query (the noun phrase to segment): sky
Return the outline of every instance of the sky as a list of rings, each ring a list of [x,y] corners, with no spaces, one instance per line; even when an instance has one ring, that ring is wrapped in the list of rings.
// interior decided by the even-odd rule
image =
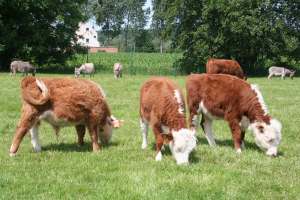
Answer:
[[[147,0],[145,5],[144,8],[146,8],[150,7],[151,9],[151,11],[148,23],[147,22],[146,28],[150,28],[152,15],[153,11],[152,13],[152,5],[151,0]]]

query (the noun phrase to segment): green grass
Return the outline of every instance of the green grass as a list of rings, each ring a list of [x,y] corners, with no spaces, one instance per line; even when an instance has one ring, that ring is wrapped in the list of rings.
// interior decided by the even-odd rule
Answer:
[[[163,75],[176,73],[173,67],[173,63],[180,58],[181,58],[181,54],[177,53],[166,53],[162,54],[158,53],[113,53],[106,53],[100,52],[98,53],[90,53],[88,61],[94,63],[96,68],[97,72],[112,72],[114,63],[118,62],[122,63],[124,73],[133,75],[138,74],[159,74]],[[68,71],[73,72],[75,66],[80,66],[81,64],[86,62],[86,55],[78,54],[70,59],[66,64],[60,71]]]
[[[92,153],[90,139],[87,134],[85,138],[86,144],[82,147],[77,147],[75,129],[71,127],[62,129],[58,142],[51,127],[44,122],[40,128],[40,135],[43,149],[41,153],[34,153],[30,143],[30,138],[26,136],[21,145],[17,156],[10,159],[8,152],[20,113],[21,102],[19,85],[21,77],[11,77],[6,73],[1,73],[0,78],[0,172],[0,199],[137,199],[282,199],[299,199],[300,187],[300,141],[299,136],[300,112],[300,78],[286,80],[274,79],[269,81],[265,78],[250,78],[249,81],[259,85],[271,115],[279,119],[283,123],[282,142],[279,149],[280,156],[276,158],[270,158],[257,148],[250,133],[246,133],[246,148],[241,155],[237,155],[233,148],[230,131],[227,125],[220,120],[213,124],[218,146],[214,148],[209,147],[202,131],[198,130],[198,143],[197,148],[193,154],[190,166],[177,166],[170,153],[165,153],[162,162],[155,162],[154,139],[150,130],[149,147],[145,150],[141,150],[141,137],[138,120],[139,92],[140,85],[150,76],[130,76],[125,74],[123,79],[115,81],[112,75],[97,74],[92,80],[101,84],[107,94],[109,104],[114,115],[125,120],[124,126],[114,132],[111,144],[98,153]],[[183,87],[185,76],[172,77]],[[64,77],[61,75],[50,75],[45,74],[41,76]]]

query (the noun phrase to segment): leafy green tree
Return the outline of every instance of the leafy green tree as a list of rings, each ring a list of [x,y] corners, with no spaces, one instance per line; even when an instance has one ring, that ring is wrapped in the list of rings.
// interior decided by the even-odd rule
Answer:
[[[235,59],[239,61],[247,73],[256,73],[261,70],[268,60],[277,63],[288,62],[291,60],[299,60],[299,3],[281,0],[202,0],[174,1],[164,0],[169,2],[164,18],[167,23],[166,33],[172,38],[174,44],[184,50],[183,57],[178,64],[179,68],[184,72],[199,71],[204,71],[204,66],[208,58],[213,57]]]
[[[75,52],[73,46],[77,39],[75,33],[78,28],[78,23],[85,19],[81,9],[82,4],[84,4],[86,0],[3,0],[0,3],[0,14],[1,18],[0,29],[0,42],[4,47],[3,51],[0,52],[0,59],[4,67],[7,69],[10,61],[14,58],[22,59],[31,61],[37,64],[56,63],[63,63],[63,61]]]

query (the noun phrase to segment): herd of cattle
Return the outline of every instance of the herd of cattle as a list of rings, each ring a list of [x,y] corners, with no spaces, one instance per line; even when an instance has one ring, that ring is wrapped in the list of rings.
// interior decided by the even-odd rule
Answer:
[[[277,156],[278,146],[281,140],[281,123],[269,115],[268,111],[258,87],[248,83],[241,67],[236,61],[216,59],[211,59],[207,62],[206,69],[207,73],[201,74],[191,74],[186,79],[186,87],[187,103],[180,88],[180,87],[170,79],[163,77],[151,78],[144,83],[140,90],[140,125],[142,133],[142,150],[147,147],[148,128],[151,127],[155,136],[156,144],[156,155],[155,160],[160,161],[162,157],[162,148],[164,144],[168,144],[177,164],[185,164],[189,162],[189,156],[196,146],[196,129],[200,123],[210,146],[216,145],[212,128],[212,120],[221,119],[227,121],[231,131],[235,150],[240,154],[244,146],[245,132],[247,128],[252,130],[256,144],[270,156]],[[21,117],[14,136],[10,150],[10,156],[15,155],[25,134],[30,131],[33,150],[40,153],[41,149],[38,134],[38,128],[42,120],[51,124],[57,135],[61,127],[68,126],[75,126],[78,137],[78,144],[83,145],[85,132],[87,128],[91,138],[93,151],[98,151],[101,144],[108,143],[112,135],[112,129],[122,127],[123,122],[112,115],[103,89],[93,81],[81,79],[59,78],[39,78],[28,76],[21,81],[21,92],[23,101]],[[86,63],[79,68],[75,68],[76,77],[83,71],[91,74],[95,72],[93,63]],[[270,68],[270,76],[281,74],[282,78],[295,73],[284,69]],[[118,62],[114,66],[115,78],[121,77],[122,65]],[[13,72],[20,71],[20,63],[12,63]],[[186,104],[190,114],[188,120],[186,114]],[[30,68],[30,64],[26,63],[26,70]],[[201,114],[201,122],[198,121]]]

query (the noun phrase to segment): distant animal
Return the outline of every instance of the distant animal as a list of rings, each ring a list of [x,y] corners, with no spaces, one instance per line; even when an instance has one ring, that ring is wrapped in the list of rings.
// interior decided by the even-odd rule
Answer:
[[[113,69],[114,73],[114,77],[117,79],[122,77],[122,64],[120,63],[115,63]]]
[[[274,119],[269,115],[261,93],[256,85],[251,85],[245,81],[233,76],[218,74],[195,74],[188,76],[186,81],[187,101],[190,114],[190,125],[196,128],[198,124],[198,115],[202,115],[201,125],[209,144],[213,147],[215,144],[214,135],[212,131],[212,122],[216,119],[223,119],[228,122],[231,131],[235,149],[240,154],[244,144],[245,131],[248,127],[248,125],[253,132],[256,144],[270,156],[276,156],[278,146],[281,140],[281,124],[278,120]]]
[[[285,79],[285,76],[289,76],[292,80],[295,74],[296,70],[290,70],[286,68],[282,67],[279,67],[273,66],[269,68],[269,74],[268,79],[271,79],[272,76],[281,76],[281,79]]]
[[[78,78],[79,77],[82,72],[84,74],[82,75],[88,74],[91,76],[89,77],[94,76],[95,71],[94,64],[92,63],[86,63],[82,64],[79,68],[75,68],[74,72],[75,74],[75,78]]]
[[[27,76],[29,72],[32,73],[33,76],[35,76],[36,70],[36,68],[28,62],[21,61],[19,60],[15,60],[17,61],[12,61],[10,65],[10,69],[11,75],[16,75],[16,72],[22,72],[23,74],[23,75]]]
[[[86,127],[88,129],[92,142],[92,147],[94,152],[100,149],[99,141],[103,144],[108,143],[112,135],[112,129],[120,127],[123,122],[112,116],[103,91],[100,86],[90,80],[62,78],[43,78],[25,77],[21,83],[21,91],[23,103],[21,115],[12,143],[10,150],[10,155],[13,156],[17,153],[19,146],[25,134],[30,131],[31,137],[31,141],[34,151],[39,152],[41,151],[41,146],[39,140],[38,128],[42,120],[47,122],[52,125],[55,130],[57,135],[61,127],[68,126],[75,126],[77,132],[79,145],[83,145]]]
[[[182,94],[178,86],[171,80],[162,77],[160,78],[152,78],[146,81],[142,86],[140,92],[140,124],[142,132],[142,149],[147,148],[147,137],[149,124],[152,128],[156,142],[156,155],[155,160],[159,162],[162,158],[162,154],[161,151],[164,143],[168,143],[171,151],[178,165],[179,164],[185,164],[189,162],[189,155],[196,146],[195,129],[188,129],[185,114],[185,102]]]
[[[247,79],[240,65],[237,61],[233,60],[219,59],[209,59],[206,64],[206,73],[211,74],[227,74],[235,76],[245,80]]]

